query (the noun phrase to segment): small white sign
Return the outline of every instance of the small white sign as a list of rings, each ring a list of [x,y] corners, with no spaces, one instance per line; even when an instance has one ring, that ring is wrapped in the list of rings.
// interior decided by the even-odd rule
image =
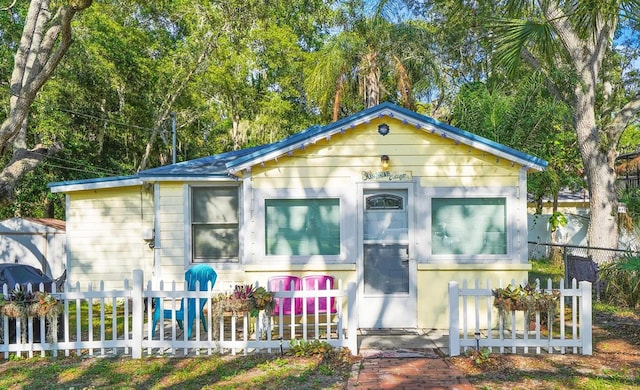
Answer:
[[[624,203],[619,203],[618,206],[618,213],[622,214],[626,214],[627,210],[626,204]]]

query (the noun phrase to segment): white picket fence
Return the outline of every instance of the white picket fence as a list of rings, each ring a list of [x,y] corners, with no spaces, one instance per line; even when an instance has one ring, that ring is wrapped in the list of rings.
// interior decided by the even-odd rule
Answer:
[[[592,355],[592,290],[591,283],[583,281],[578,284],[574,278],[571,288],[564,288],[564,279],[560,283],[557,289],[560,293],[560,306],[554,321],[549,321],[543,326],[540,312],[526,314],[520,311],[507,312],[503,318],[493,306],[492,288],[489,280],[482,289],[477,279],[473,287],[468,287],[465,280],[461,287],[456,281],[449,282],[449,308],[450,312],[449,345],[450,356],[456,356],[470,349],[489,350],[490,352],[509,353],[579,353],[585,355]],[[545,291],[552,291],[552,283],[549,278]],[[540,282],[537,280],[537,289],[540,290]]]
[[[248,313],[238,316],[221,317],[217,324],[207,321],[207,329],[202,329],[199,311],[197,312],[191,339],[186,339],[186,333],[171,319],[161,320],[155,334],[152,329],[153,317],[152,298],[162,298],[165,308],[171,307],[173,319],[182,298],[211,298],[217,291],[185,291],[176,289],[176,282],[170,283],[170,289],[164,289],[164,282],[154,289],[150,280],[145,284],[142,270],[134,270],[131,283],[124,281],[123,290],[105,291],[102,282],[99,290],[93,290],[90,284],[84,292],[79,284],[72,286],[66,285],[63,292],[53,292],[54,296],[62,302],[64,308],[58,324],[58,333],[45,337],[50,326],[45,318],[12,319],[2,315],[0,353],[6,360],[13,354],[19,356],[50,355],[117,356],[130,356],[134,358],[163,355],[180,356],[225,353],[279,352],[290,347],[291,340],[322,340],[335,347],[348,347],[353,354],[357,354],[357,320],[355,310],[355,283],[350,283],[345,290],[338,279],[336,289],[311,291],[275,291],[275,298],[303,298],[303,313],[307,313],[306,298],[335,298],[337,313],[328,316],[318,313],[303,315],[279,315],[266,316],[263,311],[256,317],[251,317]],[[211,300],[209,299],[204,311],[211,314]],[[87,307],[86,315],[82,315],[81,307]],[[42,286],[32,289],[42,291]],[[8,292],[5,284],[4,295]]]

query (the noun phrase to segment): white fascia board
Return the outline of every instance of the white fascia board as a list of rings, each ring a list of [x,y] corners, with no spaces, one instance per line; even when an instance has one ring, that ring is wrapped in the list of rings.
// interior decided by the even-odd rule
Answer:
[[[428,123],[422,123],[420,128],[427,132],[447,138],[481,151],[489,153],[496,156],[496,157],[510,161],[526,167],[529,169],[534,169],[540,171],[544,171],[545,167],[528,160],[523,159],[476,140],[454,134],[444,129],[432,125]]]
[[[146,176],[142,178],[141,177],[141,181],[146,183],[165,182],[191,182],[195,181],[218,182],[235,182],[239,180],[239,178],[235,176]]]
[[[137,178],[133,178],[133,179],[105,181],[86,183],[71,183],[73,184],[54,186],[50,187],[50,191],[53,193],[64,193],[82,191],[113,188],[133,186],[138,186],[143,184],[143,181]]]
[[[352,121],[320,133],[312,137],[297,142],[281,149],[276,150],[240,165],[234,167],[230,173],[240,172],[251,167],[268,161],[275,160],[280,157],[304,148],[304,145],[314,144],[323,139],[327,140],[337,133],[341,133],[365,123],[369,123],[373,120],[387,117],[398,120],[405,124],[411,125],[418,129],[444,137],[484,152],[490,153],[498,157],[538,171],[544,171],[545,167],[532,161],[527,160],[511,154],[480,141],[462,136],[449,131],[445,128],[434,125],[404,114],[390,108],[387,108],[380,111],[359,117]],[[329,124],[324,127],[331,127],[333,124]]]

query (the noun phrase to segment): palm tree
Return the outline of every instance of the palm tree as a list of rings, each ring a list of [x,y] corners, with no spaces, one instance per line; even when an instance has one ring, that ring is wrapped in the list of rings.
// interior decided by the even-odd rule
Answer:
[[[314,63],[306,77],[306,88],[310,100],[325,114],[331,106],[331,118],[335,121],[344,115],[377,105],[384,100],[389,100],[414,110],[416,93],[421,92],[416,87],[417,83],[423,89],[428,89],[439,80],[437,67],[430,51],[431,46],[427,23],[417,21],[402,21],[394,24],[385,18],[379,8],[370,14],[362,10],[350,8],[346,10],[342,30],[330,36],[328,42],[311,58]]]
[[[621,20],[637,20],[640,11],[640,2],[636,0],[579,1],[567,2],[558,0],[538,2],[508,0],[504,6],[505,13],[502,18],[489,21],[494,28],[497,45],[494,58],[513,72],[523,63],[527,64],[530,68],[545,75],[547,88],[554,96],[566,102],[572,109],[574,127],[590,193],[591,205],[591,222],[588,229],[588,244],[597,247],[615,248],[618,244],[616,177],[614,165],[618,153],[616,149],[621,134],[640,110],[640,94],[637,90],[621,99],[623,92],[620,72],[615,76],[615,68],[610,65],[606,68],[606,61],[614,61],[614,36]],[[630,28],[637,28],[637,24],[632,23]],[[606,84],[613,88],[604,88]]]

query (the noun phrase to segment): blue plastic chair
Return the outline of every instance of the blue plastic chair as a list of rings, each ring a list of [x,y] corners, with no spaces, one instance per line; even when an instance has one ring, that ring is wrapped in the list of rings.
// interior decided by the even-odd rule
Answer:
[[[199,282],[199,291],[207,291],[209,280],[213,288],[217,278],[217,273],[209,265],[200,264],[188,269],[185,274],[185,281],[188,291],[196,291],[196,282]],[[187,324],[188,326],[186,330],[188,340],[191,336],[194,321],[196,317],[196,299],[199,300],[198,308],[203,326],[207,330],[207,324],[205,316],[203,314],[203,310],[208,298],[187,298],[188,312]],[[154,303],[155,309],[153,315],[153,333],[155,334],[157,325],[163,315],[165,320],[172,320],[172,309],[162,309],[160,306],[160,298],[154,298]],[[180,309],[175,312],[177,322],[180,328],[183,329],[184,313],[184,307],[185,299],[181,299]]]

